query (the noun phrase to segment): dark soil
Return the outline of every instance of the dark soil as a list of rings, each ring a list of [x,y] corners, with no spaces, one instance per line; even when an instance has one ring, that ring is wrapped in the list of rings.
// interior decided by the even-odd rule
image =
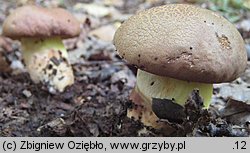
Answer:
[[[129,97],[135,83],[136,68],[126,64],[116,55],[114,47],[111,41],[104,42],[97,38],[86,34],[99,27],[106,25],[112,25],[119,20],[108,16],[94,17],[83,11],[76,11],[73,4],[57,4],[73,11],[75,15],[79,15],[81,19],[86,18],[82,23],[83,26],[81,35],[77,38],[69,40],[65,42],[67,48],[72,55],[77,55],[71,59],[75,77],[75,83],[69,87],[62,93],[51,94],[42,84],[34,84],[22,64],[22,60],[19,43],[7,39],[0,36],[0,79],[0,136],[91,136],[250,136],[250,110],[248,101],[250,81],[250,64],[245,74],[234,82],[224,85],[214,87],[214,96],[213,101],[209,110],[202,109],[202,101],[198,93],[194,91],[187,101],[185,107],[173,106],[180,110],[180,116],[177,120],[168,115],[164,114],[164,110],[158,114],[161,119],[158,121],[172,126],[176,131],[170,135],[166,135],[160,130],[156,130],[149,127],[145,127],[140,121],[136,121],[127,117],[127,109],[132,107]],[[167,3],[167,1],[160,0],[154,3],[150,3],[142,0],[138,1],[126,0],[123,5],[113,4],[115,9],[121,13],[119,17],[121,22],[126,18],[126,14],[132,14],[139,10]],[[8,1],[2,1],[0,4],[0,26],[11,10],[21,4],[16,5]],[[246,42],[250,43],[249,38],[249,32],[244,31],[244,28],[238,27]],[[240,97],[247,97],[238,101],[232,100],[234,97],[232,93]],[[41,5],[51,5],[58,0],[51,0],[48,4],[41,0]],[[248,18],[250,14],[246,14],[239,20],[244,20]],[[167,101],[172,105],[171,100],[158,100],[160,107],[162,101]],[[240,106],[247,109],[240,110],[236,109]],[[92,0],[90,4],[96,4]],[[206,2],[204,6],[209,6]]]
[[[116,66],[108,63],[110,74],[107,70],[105,76],[100,76],[103,69],[103,65],[107,66],[105,62],[100,62],[100,64],[95,63],[89,65],[93,71],[90,75],[86,76],[75,73],[76,81],[74,85],[66,89],[64,93],[53,95],[47,92],[47,90],[43,88],[41,84],[37,85],[33,84],[27,73],[24,73],[16,75],[1,74],[0,85],[0,107],[2,111],[0,113],[0,135],[3,136],[123,136],[121,135],[128,136],[136,135],[136,131],[142,126],[140,123],[132,121],[126,117],[126,113],[129,93],[131,89],[125,86],[121,79],[113,83],[111,80],[113,73],[112,68],[115,72],[123,69],[124,65]],[[84,66],[86,69],[86,65],[78,64],[73,67],[79,69]],[[61,121],[59,125],[52,122],[58,122],[58,118]],[[99,71],[95,71],[95,69],[99,69]]]

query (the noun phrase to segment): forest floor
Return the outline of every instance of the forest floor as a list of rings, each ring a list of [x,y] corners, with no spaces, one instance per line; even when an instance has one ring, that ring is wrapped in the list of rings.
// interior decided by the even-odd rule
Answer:
[[[127,64],[119,58],[112,43],[114,33],[118,26],[126,19],[140,10],[174,2],[173,0],[77,0],[51,0],[45,1],[39,0],[37,4],[47,7],[62,7],[72,12],[82,24],[82,30],[80,36],[76,38],[65,40],[64,43],[68,51],[74,72],[75,78],[75,83],[63,92],[52,94],[41,84],[34,84],[31,80],[24,66],[21,53],[20,42],[11,40],[0,35],[0,136],[250,136],[250,61],[246,71],[242,76],[233,82],[214,85],[214,95],[210,106],[208,110],[196,109],[194,113],[197,115],[195,119],[186,121],[183,123],[170,123],[177,130],[170,135],[166,135],[160,130],[156,130],[149,127],[145,127],[140,121],[136,121],[127,117],[127,110],[132,105],[129,96],[136,82],[136,68]],[[248,51],[250,54],[250,15],[246,8],[235,7],[230,4],[225,5],[217,4],[215,1],[211,2],[197,2],[192,5],[197,5],[217,11],[233,22],[240,32],[245,40]],[[12,0],[4,0],[0,2],[0,32],[4,20],[13,9],[30,2],[28,0],[22,0],[17,3]],[[198,98],[194,96],[190,99],[194,101]],[[188,0],[177,1],[180,2],[188,2]]]

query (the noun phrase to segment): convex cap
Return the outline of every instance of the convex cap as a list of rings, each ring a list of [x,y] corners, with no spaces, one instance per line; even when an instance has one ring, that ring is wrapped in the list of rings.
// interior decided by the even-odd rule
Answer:
[[[28,5],[19,8],[12,12],[8,18],[5,21],[3,25],[3,35],[9,37],[13,39],[19,39],[23,37],[33,37],[44,38],[54,36],[59,36],[63,38],[70,38],[76,36],[80,33],[80,25],[76,18],[66,10],[59,8],[52,8],[50,9],[32,5]]]
[[[223,17],[211,11],[194,6],[185,4],[171,4],[163,6],[157,7],[148,10],[142,11],[131,17],[120,26],[114,36],[114,43],[120,56],[125,59],[130,63],[135,65],[139,68],[143,70],[157,75],[170,77],[182,80],[207,83],[215,83],[226,82],[234,80],[245,70],[247,62],[247,56],[243,39],[235,27]]]

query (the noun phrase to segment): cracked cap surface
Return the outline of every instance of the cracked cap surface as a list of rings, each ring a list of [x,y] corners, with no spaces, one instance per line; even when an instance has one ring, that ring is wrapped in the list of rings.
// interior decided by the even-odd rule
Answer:
[[[131,17],[120,26],[116,32],[114,38],[114,44],[116,47],[118,54],[128,62],[143,70],[157,75],[170,77],[182,80],[206,83],[218,83],[231,81],[237,78],[245,70],[247,63],[247,56],[244,42],[240,34],[234,26],[234,25],[221,16],[211,11],[194,6],[185,4],[171,4],[157,7],[142,11]]]
[[[55,36],[59,36],[63,38],[69,38],[77,36],[80,32],[80,24],[74,16],[67,11],[63,9],[59,8],[52,8],[50,9],[32,5],[29,5],[18,8],[11,13],[4,22],[3,27],[3,35],[9,37],[13,39],[19,39],[23,37],[34,37],[43,38]]]

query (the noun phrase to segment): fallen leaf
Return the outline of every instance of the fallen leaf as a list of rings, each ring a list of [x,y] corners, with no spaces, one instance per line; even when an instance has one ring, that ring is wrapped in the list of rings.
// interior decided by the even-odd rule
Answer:
[[[80,10],[84,9],[89,15],[93,15],[93,16],[101,18],[102,17],[108,16],[110,13],[110,9],[109,7],[105,7],[105,6],[93,3],[88,4],[82,3],[77,3],[74,7],[75,10]]]
[[[227,103],[225,108],[221,111],[221,116],[225,118],[232,123],[239,125],[245,124],[246,122],[250,121],[250,101],[245,102],[236,100],[234,99],[229,99]]]
[[[66,127],[66,124],[64,120],[65,119],[59,118],[57,118],[53,120],[44,125],[39,127],[37,130],[39,132],[43,134],[44,135],[48,135],[47,132],[48,132],[52,135],[59,136],[67,131],[64,130],[66,130],[65,125]]]
[[[107,5],[111,6],[122,7],[123,6],[125,2],[122,0],[104,0],[104,4]]]
[[[108,24],[110,25],[106,25],[91,31],[89,34],[95,37],[104,41],[111,42],[112,42],[115,32],[117,28],[114,24]]]
[[[214,84],[214,89],[219,91],[218,92],[215,96],[214,94],[215,101],[217,99],[222,99],[226,100],[230,98],[241,101],[245,101],[250,100],[250,90],[249,85],[240,78],[235,81],[231,83],[228,83]]]

